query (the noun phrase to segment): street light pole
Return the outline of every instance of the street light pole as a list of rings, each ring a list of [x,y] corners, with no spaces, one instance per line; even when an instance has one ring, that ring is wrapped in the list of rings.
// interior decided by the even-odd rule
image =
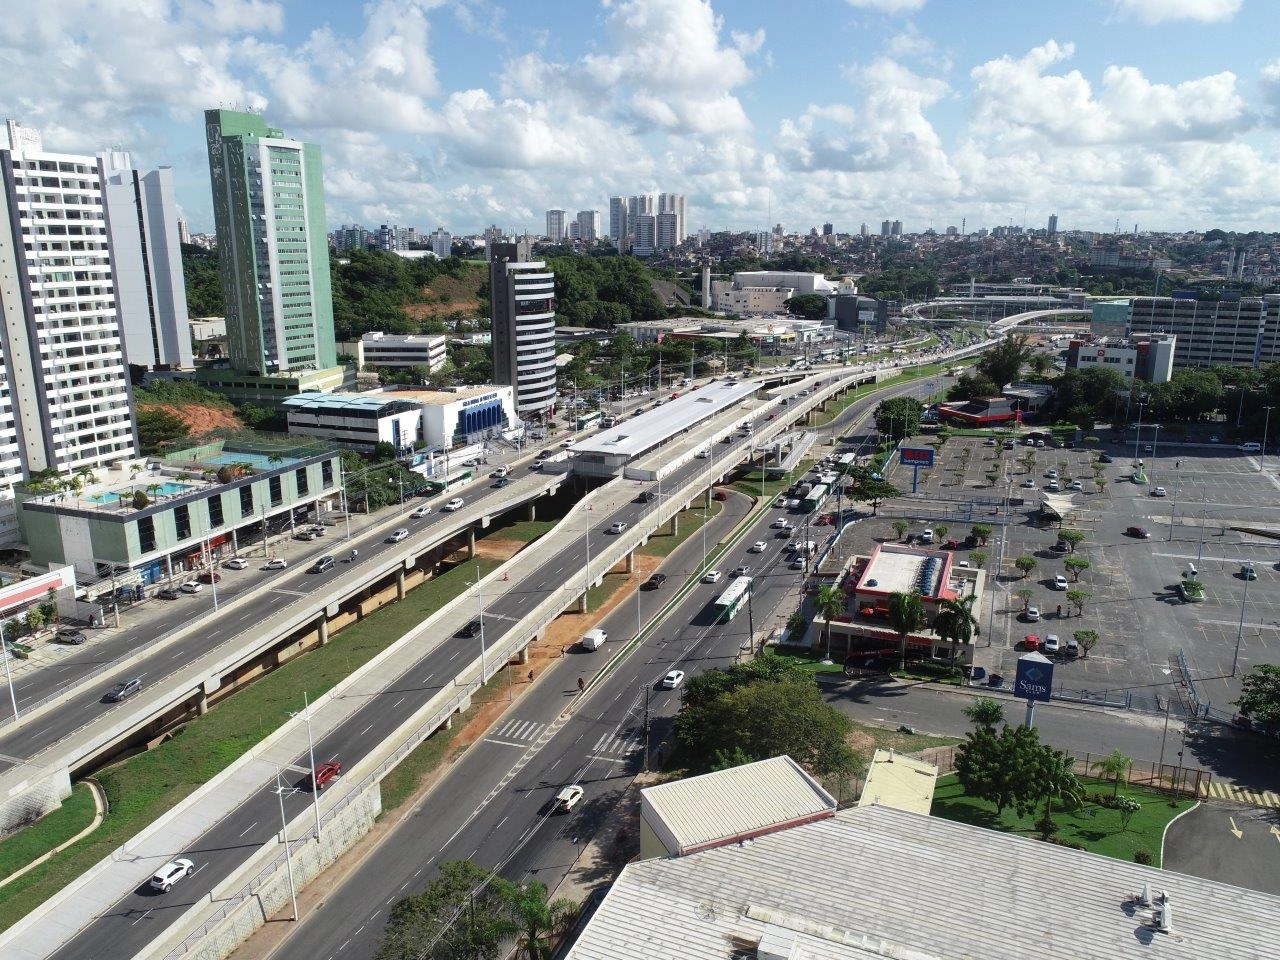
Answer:
[[[1266,406],[1264,409],[1266,414],[1264,424],[1264,433],[1263,440],[1260,452],[1259,472],[1264,471],[1266,450],[1269,428],[1269,416],[1273,406]]]
[[[1135,447],[1134,458],[1135,468],[1139,458],[1138,454],[1139,450],[1140,437],[1142,425],[1142,418],[1145,405],[1145,401],[1139,401],[1137,405],[1139,410],[1138,424],[1135,436]]]
[[[287,820],[286,820],[283,800],[286,790],[281,783],[281,771],[278,764],[276,768],[277,793],[279,802],[282,824],[281,837],[285,851],[289,888],[293,911],[292,921],[297,922],[299,918],[299,913],[297,904],[293,870],[287,835]],[[296,792],[290,788],[289,793]]]
[[[484,618],[484,604],[481,581],[481,575],[477,562],[476,567],[476,583],[479,611],[482,668],[481,679],[482,686],[487,681],[486,644]]]
[[[8,653],[8,641],[5,635],[7,627],[12,618],[0,622],[0,648],[3,652],[3,660],[6,678],[10,694],[13,714],[15,721],[18,717],[18,709]]]
[[[1231,672],[1232,677],[1236,677],[1241,646],[1249,582],[1247,575],[1244,582],[1244,592],[1242,598],[1241,609],[1236,642]]]
[[[316,766],[313,735],[309,707],[308,693],[304,690],[304,716],[308,737],[308,748],[312,782],[312,791],[313,803],[316,825],[316,836],[318,841],[321,834],[321,818],[318,804],[319,790],[315,787]],[[291,713],[290,716],[296,716],[296,713]]]

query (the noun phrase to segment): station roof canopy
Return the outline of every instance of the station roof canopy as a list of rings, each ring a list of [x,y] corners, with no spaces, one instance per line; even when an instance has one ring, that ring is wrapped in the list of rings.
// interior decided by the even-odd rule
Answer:
[[[570,453],[619,457],[632,460],[685,431],[739,403],[761,389],[758,382],[748,380],[740,382],[716,381],[688,392],[651,410],[626,420],[570,447]]]

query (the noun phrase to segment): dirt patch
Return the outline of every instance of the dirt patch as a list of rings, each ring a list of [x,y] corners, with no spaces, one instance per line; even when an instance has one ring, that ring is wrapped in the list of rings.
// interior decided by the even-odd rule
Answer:
[[[298,893],[299,910],[304,918],[324,905],[326,898],[403,822],[417,813],[425,796],[470,745],[485,735],[499,717],[537,681],[541,674],[588,630],[629,597],[665,558],[636,555],[635,570],[599,608],[587,614],[564,613],[549,625],[542,639],[534,641],[528,648],[528,664],[508,667],[512,672],[509,679],[500,675],[490,680],[490,686],[508,686],[513,700],[501,696],[483,705],[457,733],[442,764],[424,778],[418,789],[402,805],[382,816],[371,831],[333,865]],[[293,929],[289,921],[280,922],[280,917],[288,917],[288,905],[278,915],[249,937],[236,951],[237,960],[265,960]],[[621,827],[616,817],[608,826],[617,834],[600,859],[616,872],[629,858],[628,852],[638,834],[638,818],[623,815]],[[476,541],[476,552],[483,556],[506,560],[530,544],[516,540],[489,539]]]
[[[876,741],[868,733],[856,730],[847,736],[846,741],[854,752],[869,759],[874,754],[876,747]]]
[[[244,426],[232,410],[195,404],[184,404],[180,406],[169,404],[147,404],[141,406],[148,408],[160,408],[182,420],[189,428],[192,435],[200,435],[219,428],[242,430]]]

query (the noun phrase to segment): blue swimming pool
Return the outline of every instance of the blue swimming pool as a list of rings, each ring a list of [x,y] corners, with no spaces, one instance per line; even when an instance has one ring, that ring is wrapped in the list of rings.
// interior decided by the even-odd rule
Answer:
[[[112,503],[121,499],[129,499],[135,489],[150,496],[160,496],[164,497],[177,495],[193,489],[194,485],[190,484],[166,481],[153,490],[148,485],[140,482],[134,487],[128,490],[102,492],[84,497],[87,501],[99,504]]]

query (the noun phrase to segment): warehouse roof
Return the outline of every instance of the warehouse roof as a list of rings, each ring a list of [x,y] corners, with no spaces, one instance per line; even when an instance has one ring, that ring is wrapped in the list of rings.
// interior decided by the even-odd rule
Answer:
[[[680,857],[635,862],[625,868],[568,954],[566,960],[714,960],[760,956],[862,960],[892,956],[928,960],[968,957],[996,960],[1196,960],[1209,956],[1271,960],[1280,959],[1280,941],[1274,929],[1280,897],[978,827],[878,805],[842,810],[834,816],[757,838]],[[1170,933],[1154,930],[1152,909],[1137,900],[1146,883],[1157,897],[1167,891],[1173,920]]]

